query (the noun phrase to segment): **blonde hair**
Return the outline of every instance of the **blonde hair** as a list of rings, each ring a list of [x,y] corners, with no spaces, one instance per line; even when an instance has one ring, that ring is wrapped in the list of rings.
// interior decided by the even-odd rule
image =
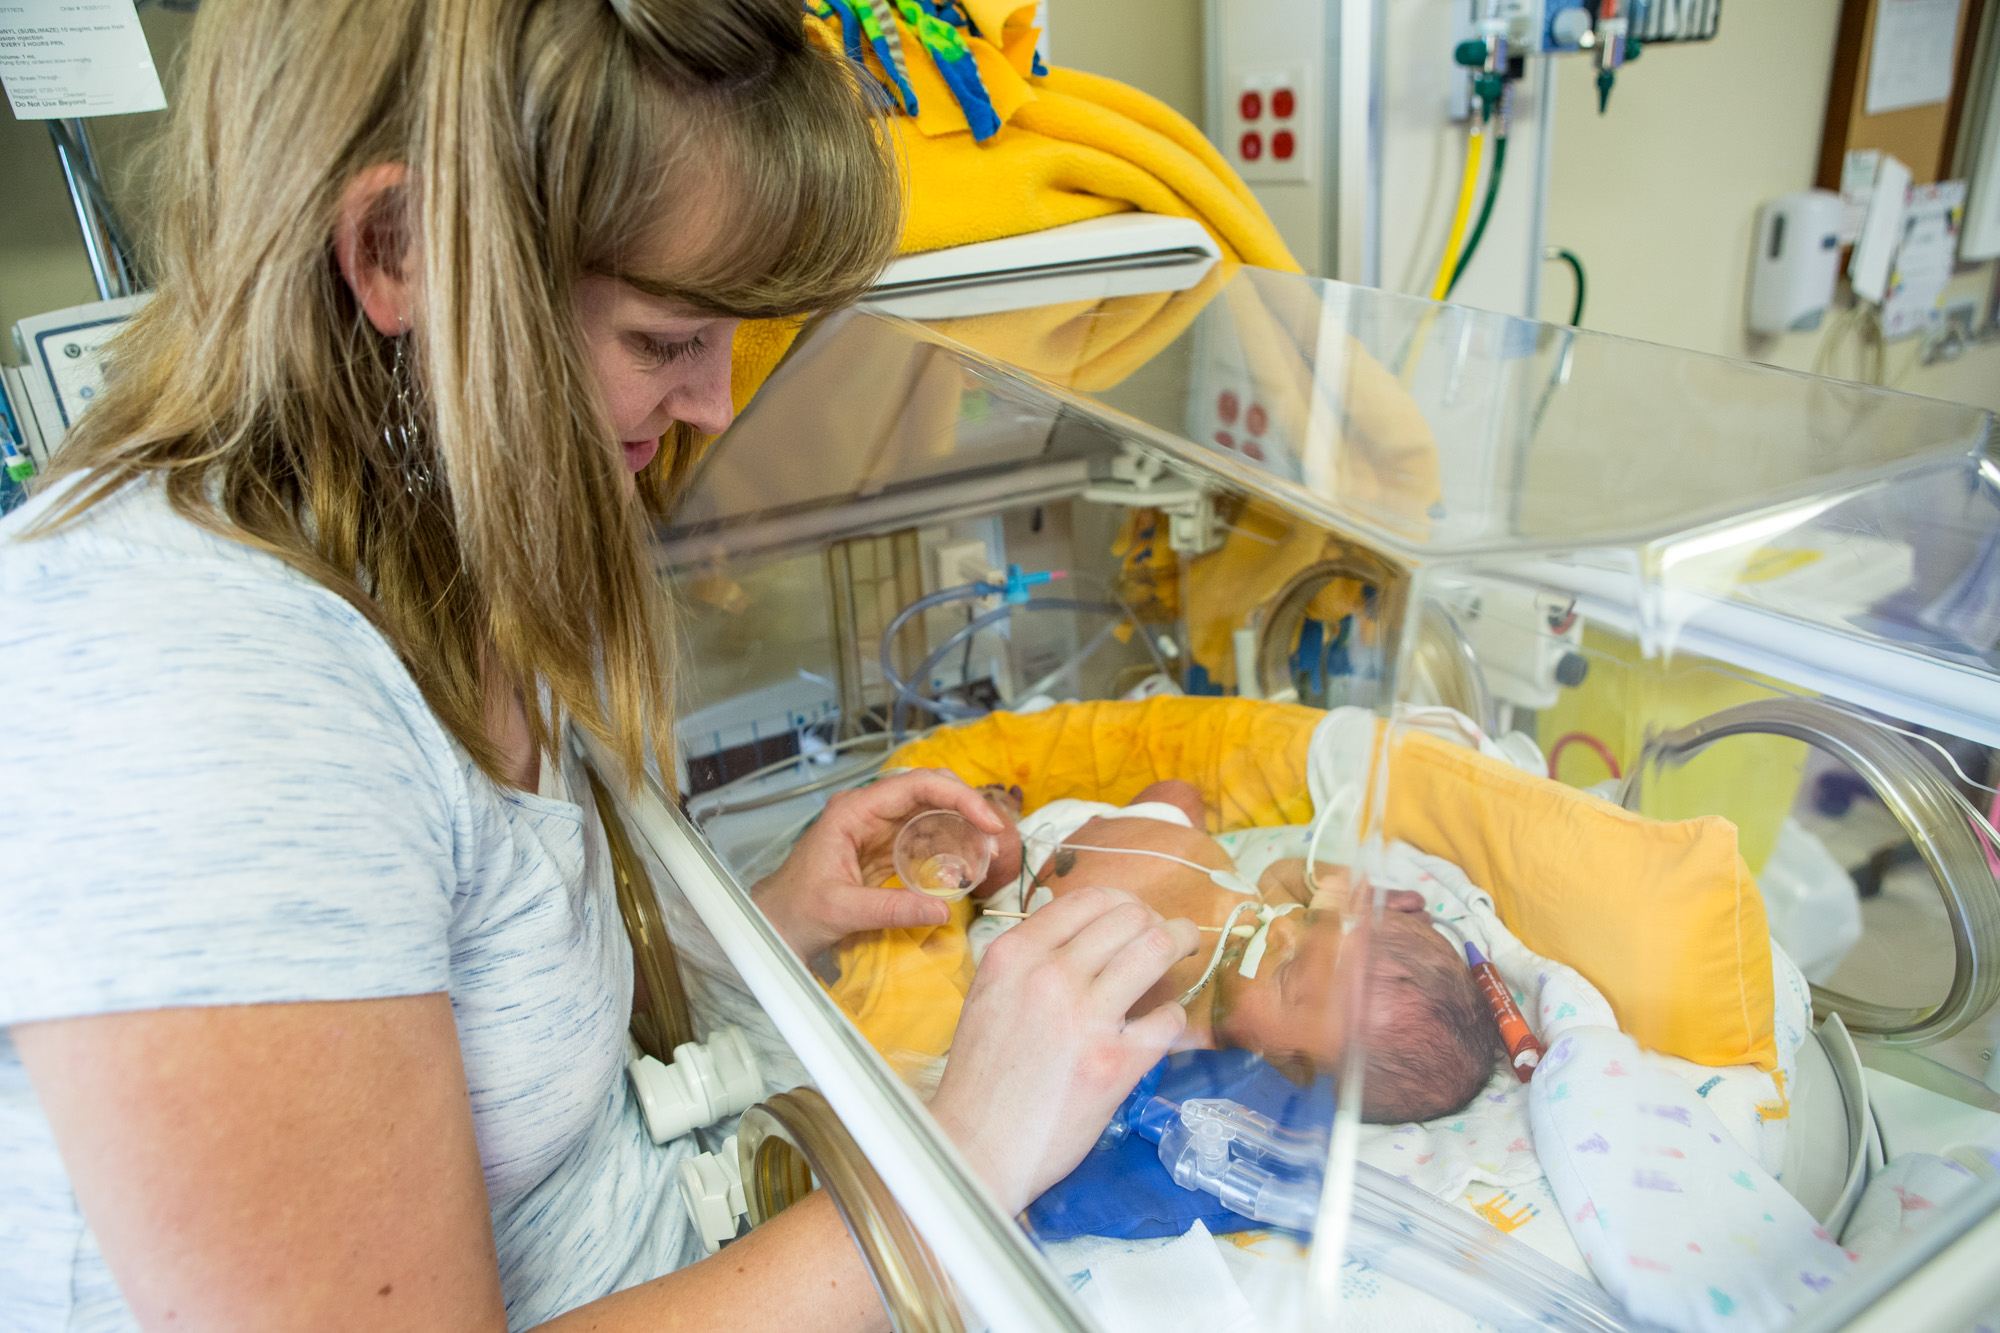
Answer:
[[[712,313],[762,318],[841,304],[859,295],[894,250],[899,191],[885,133],[844,61],[810,41],[793,0],[212,0],[199,11],[163,161],[149,261],[158,290],[115,343],[107,389],[67,442],[50,477],[85,474],[50,519],[60,526],[131,481],[155,475],[186,518],[275,555],[358,606],[394,645],[440,720],[490,774],[499,766],[483,717],[490,688],[521,689],[537,744],[548,747],[566,716],[608,742],[636,775],[650,746],[670,744],[670,663],[664,597],[644,557],[645,509],[628,498],[577,325],[573,285],[586,274],[610,274]],[[406,163],[407,187],[388,196],[395,233],[415,238],[417,311],[408,345],[435,489],[410,488],[384,432],[395,395],[390,346],[367,322],[334,263],[331,232],[345,186],[364,168]],[[694,435],[677,426],[640,490],[657,503],[691,463]],[[669,226],[683,233],[690,256],[673,274],[634,268]],[[536,706],[536,684],[549,688],[553,711]]]

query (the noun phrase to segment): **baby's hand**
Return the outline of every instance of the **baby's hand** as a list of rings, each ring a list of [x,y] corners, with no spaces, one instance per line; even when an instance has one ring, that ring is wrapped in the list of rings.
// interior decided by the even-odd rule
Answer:
[[[1308,882],[1304,858],[1296,858],[1273,863],[1261,874],[1258,885],[1260,895],[1269,903],[1295,902],[1308,906],[1326,906],[1330,898],[1344,908],[1353,893],[1352,879],[1347,867],[1322,863],[1318,868],[1315,884]]]
[[[1018,785],[1004,786],[995,783],[982,785],[976,790],[1008,823],[1017,823],[1023,813],[1024,797],[1022,788]]]
[[[971,891],[975,899],[985,899],[1020,876],[1023,857],[1022,842],[1018,826],[1023,804],[1022,789],[1018,786],[1003,787],[997,784],[988,784],[978,788],[979,794],[1003,821],[1006,827],[994,836],[994,850],[985,879]]]
[[[1274,863],[1260,876],[1258,890],[1268,903],[1297,902],[1313,909],[1337,911],[1349,915],[1368,912],[1371,907],[1369,888],[1355,879],[1348,867],[1328,864],[1319,865],[1314,884],[1309,885],[1306,876],[1306,864],[1302,857]],[[1425,900],[1421,894],[1408,890],[1391,889],[1383,891],[1383,910],[1391,913],[1425,911]]]

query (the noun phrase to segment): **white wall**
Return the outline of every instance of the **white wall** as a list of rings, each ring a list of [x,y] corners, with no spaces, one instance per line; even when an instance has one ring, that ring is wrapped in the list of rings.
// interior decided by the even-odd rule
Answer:
[[[1202,0],[1048,0],[1051,58],[1055,63],[1118,79],[1150,93],[1195,123],[1202,119],[1203,65]]]
[[[1598,117],[1590,62],[1574,56],[1557,62],[1547,241],[1579,251],[1590,273],[1588,326],[1642,339],[1811,370],[1822,334],[1752,340],[1742,322],[1754,217],[1764,200],[1814,183],[1840,0],[1740,0],[1725,7],[1719,37],[1713,42],[1652,48],[1619,79],[1608,116]],[[1451,0],[1389,0],[1386,61],[1391,80],[1384,102],[1383,283],[1401,291],[1427,291],[1442,246],[1462,157],[1463,128],[1442,117],[1449,78]],[[1057,61],[1125,78],[1199,117],[1201,62],[1199,5],[1189,0],[1050,0]],[[1495,309],[1520,310],[1531,254],[1527,219],[1531,200],[1535,88],[1518,90],[1513,158],[1493,227],[1456,299]],[[1918,339],[1889,345],[1885,379],[1896,388],[2000,409],[2000,342],[1970,349],[1956,364],[1917,366]],[[1572,289],[1566,270],[1551,266],[1541,273],[1543,317],[1566,319]],[[1983,318],[1992,265],[1959,276],[1950,290],[1952,299],[1977,298]],[[1859,372],[1851,345],[1828,369],[1851,377]]]
[[[1652,49],[1619,80],[1608,117],[1598,118],[1588,62],[1563,61],[1557,79],[1556,157],[1550,182],[1549,239],[1577,250],[1589,268],[1587,325],[1613,333],[1810,370],[1824,333],[1753,339],[1743,324],[1755,212],[1768,198],[1814,185],[1840,6],[1835,0],[1754,1],[1726,6],[1719,36],[1714,42]],[[1889,345],[1885,379],[1900,389],[2000,409],[2000,343],[1974,348],[1955,364],[1929,368],[1915,364],[1920,338]],[[1953,297],[1979,297],[1982,316],[1992,265],[1985,265],[1954,282]],[[1570,289],[1565,275],[1550,273],[1544,314],[1563,318]],[[1829,369],[1847,377],[1857,373],[1851,349]]]

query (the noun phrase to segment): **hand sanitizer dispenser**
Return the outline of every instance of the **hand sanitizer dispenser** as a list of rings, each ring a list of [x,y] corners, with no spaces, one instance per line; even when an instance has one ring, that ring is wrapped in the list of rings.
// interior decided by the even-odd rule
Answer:
[[[1758,217],[1747,323],[1751,333],[1769,335],[1817,329],[1834,295],[1838,273],[1843,205],[1837,193],[1813,190],[1784,195],[1764,206]]]

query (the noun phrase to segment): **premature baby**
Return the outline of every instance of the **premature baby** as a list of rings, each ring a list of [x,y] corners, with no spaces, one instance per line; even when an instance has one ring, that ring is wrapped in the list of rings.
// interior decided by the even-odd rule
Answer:
[[[1342,925],[1352,891],[1343,870],[1325,869],[1309,885],[1304,860],[1278,862],[1251,885],[1235,880],[1232,860],[1204,830],[1202,798],[1188,783],[1164,782],[1149,787],[1125,809],[1074,801],[1055,802],[1021,821],[1018,792],[987,787],[988,800],[1019,821],[1014,836],[1002,838],[987,879],[974,893],[993,911],[1026,912],[1077,888],[1105,884],[1131,893],[1163,915],[1219,927],[1246,901],[1294,909],[1272,918],[1263,941],[1234,932],[1209,980],[1188,1001],[1187,1047],[1250,1049],[1297,1078],[1337,1067],[1346,1039],[1349,978],[1338,971],[1342,949],[1365,932],[1368,973],[1359,1030],[1366,1046],[1362,1117],[1373,1124],[1425,1121],[1460,1110],[1487,1083],[1499,1049],[1492,1014],[1458,951],[1433,927],[1418,893],[1390,892],[1380,922]],[[1203,948],[1176,966],[1132,1009],[1136,1015],[1186,993],[1209,971],[1217,935],[1205,932]],[[1014,920],[982,915],[971,927],[975,957]],[[1258,914],[1243,910],[1234,919],[1255,926]],[[1255,976],[1241,975],[1246,952]]]

